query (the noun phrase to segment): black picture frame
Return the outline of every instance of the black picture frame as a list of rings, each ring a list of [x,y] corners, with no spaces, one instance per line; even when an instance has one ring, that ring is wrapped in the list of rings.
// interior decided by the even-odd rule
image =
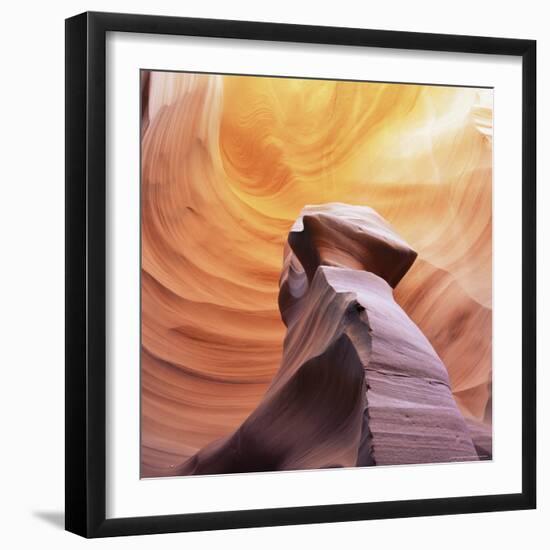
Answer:
[[[434,34],[266,23],[107,13],[84,13],[66,20],[66,424],[66,529],[83,537],[98,537],[313,523],[529,509],[536,507],[536,141],[536,42],[532,40]],[[433,499],[218,512],[106,519],[106,411],[106,175],[105,44],[108,31],[341,45],[519,56],[522,61],[523,118],[522,123],[522,339],[522,489],[521,493]]]

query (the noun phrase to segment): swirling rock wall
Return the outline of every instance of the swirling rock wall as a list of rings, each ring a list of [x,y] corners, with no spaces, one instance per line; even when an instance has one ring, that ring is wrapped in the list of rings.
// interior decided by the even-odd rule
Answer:
[[[491,370],[491,178],[491,92],[478,89],[152,72],[144,74],[142,100],[142,476],[172,475],[181,463],[207,445],[234,432],[257,407],[281,363],[285,329],[277,305],[285,239],[304,205],[337,201],[374,207],[418,253],[418,260],[396,288],[395,299],[428,338],[448,369],[452,391],[463,415],[487,426],[490,422]]]

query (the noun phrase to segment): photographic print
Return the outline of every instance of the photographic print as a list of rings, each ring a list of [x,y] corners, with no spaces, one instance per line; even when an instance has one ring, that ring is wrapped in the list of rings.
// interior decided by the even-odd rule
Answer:
[[[493,89],[487,88],[141,70],[141,478],[481,461],[492,459],[492,163]]]

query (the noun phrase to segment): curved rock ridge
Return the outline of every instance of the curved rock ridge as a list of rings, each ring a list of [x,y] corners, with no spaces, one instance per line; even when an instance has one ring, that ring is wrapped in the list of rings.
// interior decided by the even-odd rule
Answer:
[[[354,206],[341,203],[327,203],[329,204],[308,206],[303,209],[290,231],[284,253],[283,269],[280,280],[279,307],[283,321],[287,326],[291,321],[293,308],[299,307],[301,298],[307,289],[308,283],[314,276],[318,267],[322,265],[369,271],[383,278],[394,288],[413,264],[417,255],[393,230],[388,223],[374,209],[364,206]]]
[[[279,302],[287,329],[281,366],[260,404],[234,433],[208,445],[176,469],[175,475],[228,473],[478,460],[478,448],[487,456],[487,440],[480,436],[475,446],[469,428],[454,401],[445,367],[427,339],[394,299],[392,289],[414,262],[416,254],[375,211],[369,208],[336,203],[304,208],[289,234],[281,280]]]
[[[330,203],[323,205],[306,207],[291,229],[288,239],[289,245],[303,267],[309,280],[314,277],[318,265],[324,265],[369,271],[378,275],[384,279],[394,288],[412,265],[417,255],[391,228],[388,223],[371,208],[363,206],[353,206],[340,203]]]
[[[395,299],[422,331],[437,351],[448,371],[455,400],[465,417],[483,421],[489,433],[491,432],[492,360],[492,311],[471,298],[448,272],[437,268],[419,258],[395,290]]]

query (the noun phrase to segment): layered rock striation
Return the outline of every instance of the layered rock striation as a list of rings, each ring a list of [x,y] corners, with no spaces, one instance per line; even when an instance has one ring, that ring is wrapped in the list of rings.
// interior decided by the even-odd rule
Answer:
[[[454,400],[446,368],[426,337],[393,298],[393,290],[414,263],[416,254],[375,211],[367,207],[332,203],[305,207],[289,233],[280,282],[279,305],[281,316],[287,328],[281,365],[259,405],[235,432],[208,445],[178,467],[174,473],[182,475],[464,461],[488,457],[487,438],[479,424],[468,426]],[[476,434],[476,445],[472,438],[472,427]]]

